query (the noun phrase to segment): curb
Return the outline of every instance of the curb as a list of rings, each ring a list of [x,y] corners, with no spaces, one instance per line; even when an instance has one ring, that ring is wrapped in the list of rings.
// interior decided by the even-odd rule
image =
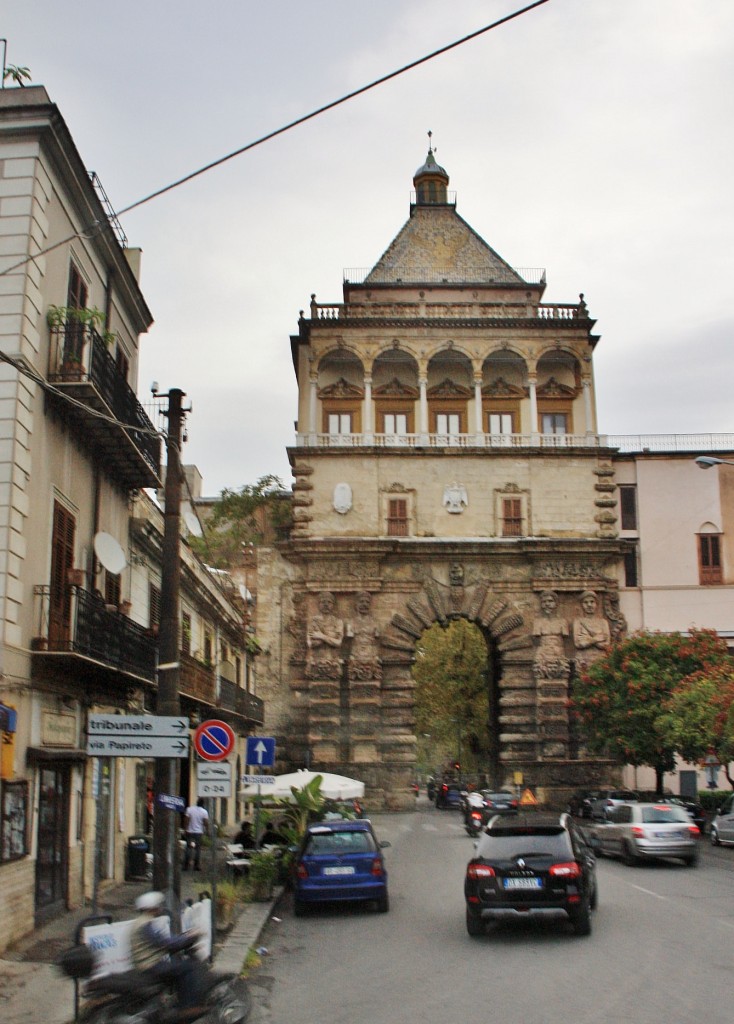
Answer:
[[[213,964],[217,970],[240,975],[249,950],[256,945],[261,934],[284,893],[283,887],[276,887],[272,899],[267,902],[246,904],[220,948],[214,955]]]

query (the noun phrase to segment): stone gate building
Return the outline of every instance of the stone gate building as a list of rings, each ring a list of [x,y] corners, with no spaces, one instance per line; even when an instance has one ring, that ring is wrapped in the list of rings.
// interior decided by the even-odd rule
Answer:
[[[597,432],[592,355],[598,339],[585,302],[544,304],[545,274],[512,268],[458,215],[447,174],[430,151],[416,174],[409,219],[371,270],[347,275],[340,304],[312,301],[291,341],[299,394],[296,446],[288,450],[294,477],[294,523],[290,540],[260,555],[258,628],[266,653],[259,680],[285,767],[307,764],[365,779],[370,806],[404,807],[415,759],[414,686],[410,675],[416,642],[430,625],[462,616],[479,626],[487,642],[490,709],[495,748],[489,769],[499,784],[521,770],[524,782],[560,795],[589,776],[569,722],[567,699],[575,671],[625,629],[616,586],[626,543],[618,538],[613,453]]]

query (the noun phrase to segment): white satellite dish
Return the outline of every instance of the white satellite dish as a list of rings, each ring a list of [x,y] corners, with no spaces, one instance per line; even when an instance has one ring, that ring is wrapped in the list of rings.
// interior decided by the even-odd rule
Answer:
[[[203,531],[200,522],[193,509],[190,502],[183,502],[181,508],[181,513],[188,531],[194,536],[199,537],[203,535]]]
[[[94,538],[94,552],[102,565],[109,573],[118,574],[128,565],[123,549],[114,537],[105,532],[98,532]]]

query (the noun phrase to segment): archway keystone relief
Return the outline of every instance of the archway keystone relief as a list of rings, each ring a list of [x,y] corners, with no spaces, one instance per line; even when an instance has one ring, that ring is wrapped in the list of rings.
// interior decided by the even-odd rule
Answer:
[[[487,642],[490,669],[490,722],[496,755],[489,767],[497,784],[513,783],[519,771],[524,784],[562,791],[579,784],[585,761],[568,716],[574,674],[591,664],[626,627],[611,580],[586,573],[550,580],[542,567],[512,582],[497,578],[493,567],[475,563],[471,568],[448,561],[435,561],[431,567],[385,566],[375,575],[359,573],[347,578],[333,569],[328,578],[297,581],[292,592],[293,613],[286,625],[291,686],[286,740],[294,762],[357,776],[366,782],[369,807],[407,808],[414,805],[408,786],[416,758],[415,717],[415,683],[411,674],[417,642],[428,628],[462,617],[479,627]]]

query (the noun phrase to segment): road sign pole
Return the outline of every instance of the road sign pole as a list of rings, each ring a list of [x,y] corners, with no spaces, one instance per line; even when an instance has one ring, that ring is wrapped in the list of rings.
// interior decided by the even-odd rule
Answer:
[[[159,715],[178,715],[180,711],[179,688],[179,620],[181,561],[180,544],[180,513],[182,482],[180,455],[183,419],[182,399],[185,393],[173,387],[168,393],[166,452],[164,531],[162,548],[158,683],[156,710]],[[176,854],[178,813],[158,806],[154,817],[153,840],[153,887],[164,892],[175,933],[180,930],[180,859]],[[156,759],[155,785],[156,795],[168,791],[172,796],[178,793],[178,776],[176,759]]]

